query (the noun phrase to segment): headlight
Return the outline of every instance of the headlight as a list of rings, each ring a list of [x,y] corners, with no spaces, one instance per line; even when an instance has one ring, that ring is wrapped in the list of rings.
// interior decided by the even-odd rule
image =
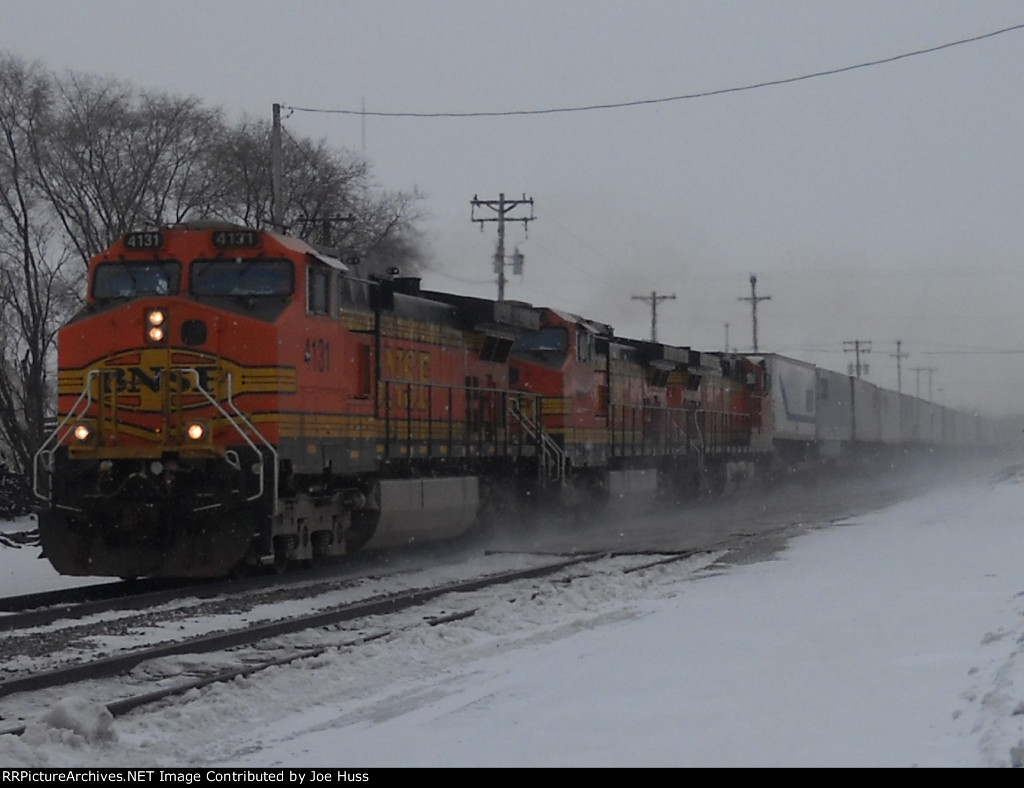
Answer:
[[[193,441],[200,441],[206,436],[206,429],[205,425],[199,422],[195,422],[188,425],[186,429],[186,433],[189,439]]]
[[[151,343],[160,344],[164,342],[166,338],[166,329],[165,324],[167,320],[167,314],[163,309],[159,308],[146,309],[145,318],[145,324],[144,328],[146,337]]]
[[[86,443],[91,439],[93,432],[90,426],[83,423],[79,423],[73,428],[72,433],[76,441],[80,443]]]

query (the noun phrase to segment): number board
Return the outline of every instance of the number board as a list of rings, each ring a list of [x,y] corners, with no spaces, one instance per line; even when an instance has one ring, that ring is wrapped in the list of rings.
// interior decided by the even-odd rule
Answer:
[[[212,241],[215,248],[228,248],[255,247],[259,246],[259,235],[258,231],[252,230],[219,230],[213,232]]]
[[[127,232],[124,237],[124,244],[127,249],[132,250],[149,250],[160,249],[163,245],[163,236],[161,232],[155,231]]]

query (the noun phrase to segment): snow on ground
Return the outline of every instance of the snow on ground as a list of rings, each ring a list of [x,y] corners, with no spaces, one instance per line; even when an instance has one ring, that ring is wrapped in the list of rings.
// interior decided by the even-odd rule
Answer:
[[[36,543],[22,543],[22,537],[35,530],[35,515],[29,515],[12,521],[0,521],[0,595],[7,596],[83,586],[95,583],[109,582],[109,578],[66,577],[59,575],[46,559],[38,560],[41,552]]]
[[[568,583],[556,596],[507,588],[477,615],[451,626],[419,628],[348,651],[344,648],[247,679],[192,692],[182,699],[112,720],[97,705],[69,698],[42,709],[23,737],[0,736],[0,764],[7,766],[314,766],[337,767],[478,766],[1009,766],[1024,763],[1024,466],[1014,466],[795,538],[775,560],[729,567],[666,566],[609,583],[605,577]],[[0,575],[20,577],[19,563],[35,563],[33,550],[0,549]]]

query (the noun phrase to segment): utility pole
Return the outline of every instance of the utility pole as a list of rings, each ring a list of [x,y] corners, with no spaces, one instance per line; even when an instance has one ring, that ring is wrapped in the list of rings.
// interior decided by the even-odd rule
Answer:
[[[933,374],[937,369],[933,367],[916,367],[911,370],[917,373],[916,390],[916,396],[920,399],[920,372],[927,372],[929,376],[928,391],[928,400],[932,401],[932,390]]]
[[[862,365],[861,360],[861,354],[869,354],[871,351],[871,342],[862,340],[854,340],[850,341],[844,341],[844,352],[855,352],[855,376],[861,379],[862,373],[867,374],[868,370],[867,364]]]
[[[521,199],[511,200],[506,200],[505,194],[501,193],[498,200],[480,200],[475,194],[471,204],[471,221],[480,222],[482,232],[484,222],[498,222],[498,243],[494,261],[494,270],[497,275],[498,295],[498,301],[504,301],[504,293],[506,281],[505,272],[506,261],[505,256],[504,233],[506,221],[522,222],[525,230],[529,222],[534,220],[533,207],[534,203],[532,198],[526,198],[525,193]],[[486,208],[495,212],[495,216],[476,218],[476,208]],[[529,205],[529,216],[509,216],[508,213]],[[513,264],[521,271],[523,257],[517,250]]]
[[[752,309],[753,353],[758,353],[758,333],[757,310],[757,304],[761,301],[770,300],[772,296],[757,296],[756,291],[757,277],[752,273],[749,279],[751,287],[751,297],[742,297],[737,300],[742,301],[747,301],[751,303]]]
[[[319,226],[320,230],[320,239],[319,243],[325,247],[331,247],[333,238],[332,226],[335,224],[353,221],[354,217],[350,215],[346,216],[337,215],[329,217],[308,217],[304,215],[297,218],[295,222],[304,226]]]
[[[651,306],[651,342],[657,342],[657,303],[663,300],[675,300],[676,294],[664,295],[659,295],[653,290],[650,296],[643,296],[633,295],[632,300],[641,300],[650,302]]]
[[[903,358],[907,358],[909,354],[901,352],[901,340],[896,340],[896,354],[890,354],[890,357],[895,357],[897,362],[897,389],[899,394],[902,394],[901,362]]]
[[[282,145],[281,104],[274,103],[272,107],[271,154],[272,198],[272,211],[271,222],[276,232],[284,233],[285,229],[283,217],[283,168]]]

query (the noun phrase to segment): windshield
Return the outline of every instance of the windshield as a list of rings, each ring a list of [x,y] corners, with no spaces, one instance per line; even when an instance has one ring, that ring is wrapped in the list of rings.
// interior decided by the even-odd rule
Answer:
[[[512,355],[521,358],[530,358],[551,363],[560,363],[566,356],[568,349],[568,331],[563,327],[545,327],[518,337],[512,347]]]
[[[258,259],[197,261],[192,264],[190,274],[191,292],[195,295],[218,296],[287,296],[293,292],[294,285],[293,266],[289,260]]]
[[[179,293],[181,266],[177,261],[160,261],[154,260],[139,262],[106,262],[98,265],[95,270],[93,284],[93,297],[97,299],[126,298],[148,295],[171,295]]]

